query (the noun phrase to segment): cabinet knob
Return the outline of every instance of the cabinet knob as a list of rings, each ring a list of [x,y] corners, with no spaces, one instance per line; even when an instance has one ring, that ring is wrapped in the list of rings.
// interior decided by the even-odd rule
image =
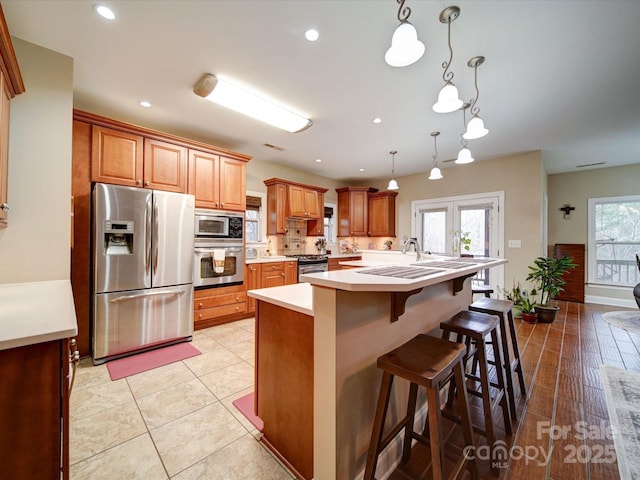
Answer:
[[[283,273],[281,273],[281,276],[283,277],[286,275]]]
[[[141,180],[139,179],[137,179],[136,182],[137,185],[140,185],[141,184]]]
[[[218,207],[219,206],[218,202],[215,202],[215,207]]]
[[[222,202],[221,205],[221,207],[224,207],[224,202]]]
[[[11,210],[10,209],[9,205],[6,203],[4,203],[0,205],[0,210],[7,211]]]
[[[236,296],[236,301],[239,302],[240,300],[239,301],[239,296]]]
[[[149,186],[150,185],[150,181],[146,181],[145,184],[145,186]]]
[[[199,319],[202,319],[203,315],[201,314],[199,314],[198,318],[199,316]]]
[[[203,304],[201,303],[198,304],[200,309],[201,308],[203,307]]]
[[[240,307],[238,305],[237,307],[236,305],[235,310],[238,311]]]

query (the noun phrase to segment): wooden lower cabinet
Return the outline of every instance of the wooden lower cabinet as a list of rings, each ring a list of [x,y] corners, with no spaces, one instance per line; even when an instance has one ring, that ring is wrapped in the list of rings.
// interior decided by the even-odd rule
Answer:
[[[246,264],[245,269],[245,285],[247,290],[294,284],[298,282],[298,268],[297,261],[293,260],[286,261]],[[256,306],[256,300],[247,295],[247,313],[255,312]]]
[[[245,317],[247,306],[245,285],[237,285],[239,286],[222,287],[196,290],[194,294],[194,330],[205,328],[219,324],[225,323]]]
[[[314,318],[285,308],[262,301],[258,301],[256,319],[256,367],[255,404],[256,414],[265,422],[262,441],[282,459],[298,478],[309,479],[313,478],[313,396],[314,374]]]
[[[2,381],[0,392],[0,463],[2,471],[2,478],[17,480],[46,479],[56,480],[69,478],[69,377],[69,357],[68,340],[64,339],[24,346],[0,351],[0,377]]]

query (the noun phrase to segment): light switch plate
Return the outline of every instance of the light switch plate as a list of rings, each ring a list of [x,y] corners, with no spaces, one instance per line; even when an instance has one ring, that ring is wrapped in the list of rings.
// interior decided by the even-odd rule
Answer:
[[[509,240],[508,243],[508,247],[511,248],[521,248],[521,240]]]

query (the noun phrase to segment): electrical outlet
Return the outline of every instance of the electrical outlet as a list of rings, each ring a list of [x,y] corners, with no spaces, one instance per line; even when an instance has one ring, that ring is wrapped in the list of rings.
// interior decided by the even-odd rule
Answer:
[[[508,247],[511,248],[521,248],[521,240],[508,240]]]

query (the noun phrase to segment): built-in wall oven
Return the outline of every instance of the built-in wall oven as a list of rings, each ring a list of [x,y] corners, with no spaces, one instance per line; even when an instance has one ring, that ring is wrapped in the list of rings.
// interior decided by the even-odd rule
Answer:
[[[238,285],[242,284],[244,279],[245,252],[244,243],[244,214],[236,212],[220,211],[197,209],[195,217],[194,264],[194,288]]]

